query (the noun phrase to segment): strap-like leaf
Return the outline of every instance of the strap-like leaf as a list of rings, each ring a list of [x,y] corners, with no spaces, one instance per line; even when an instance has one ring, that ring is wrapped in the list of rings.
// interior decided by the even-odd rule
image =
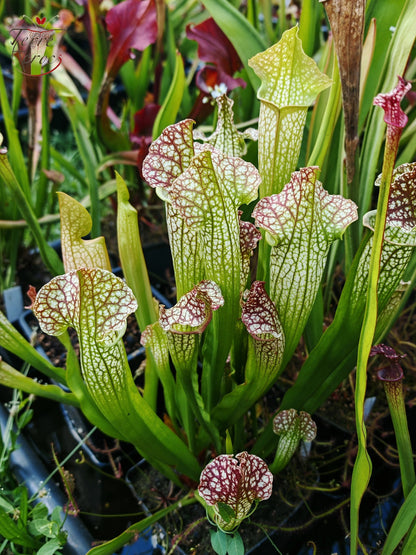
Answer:
[[[27,393],[39,396],[75,406],[79,406],[79,403],[76,397],[71,393],[66,392],[60,387],[56,385],[46,384],[42,384],[35,380],[26,376],[9,365],[0,358],[0,384],[13,389],[18,389]]]
[[[146,326],[151,324],[157,321],[157,312],[154,306],[153,298],[139,231],[137,210],[129,203],[129,192],[126,183],[120,175],[116,172],[118,206],[117,211],[117,237],[119,254],[124,276],[126,282],[132,290],[138,302],[139,308],[136,312],[136,316],[140,329],[144,330]]]
[[[48,244],[42,231],[36,215],[32,207],[30,200],[26,195],[11,166],[8,159],[7,148],[1,146],[0,151],[0,182],[2,187],[8,187],[19,210],[26,221],[34,237],[40,252],[42,259],[50,271],[55,275],[62,271],[62,263],[54,249]]]
[[[165,99],[156,117],[153,128],[153,137],[157,138],[162,131],[169,125],[175,122],[181,103],[186,83],[185,76],[184,65],[181,53],[177,52],[176,57],[175,69],[170,87]]]
[[[392,555],[402,539],[409,531],[413,529],[413,534],[414,536],[416,512],[416,487],[413,487],[412,490],[400,508],[394,520],[384,545],[382,555]]]
[[[1,346],[30,364],[45,375],[61,383],[66,384],[66,378],[63,370],[55,367],[47,360],[27,341],[24,338],[8,320],[4,314],[0,310],[0,342]]]

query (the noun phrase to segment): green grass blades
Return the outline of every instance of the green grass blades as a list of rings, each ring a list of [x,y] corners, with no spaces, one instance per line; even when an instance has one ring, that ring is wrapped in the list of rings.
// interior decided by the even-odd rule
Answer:
[[[388,535],[383,548],[382,555],[392,555],[404,537],[409,533],[409,543],[405,542],[403,551],[401,553],[404,555],[411,555],[416,545],[415,541],[416,527],[416,486],[411,491],[398,512],[389,531]]]
[[[62,269],[62,264],[57,254],[54,250],[47,242],[44,234],[42,231],[30,199],[25,192],[10,164],[7,149],[3,147],[0,150],[0,183],[4,186],[8,188],[18,206],[23,217],[26,221],[39,248],[40,253],[45,264],[52,273],[54,275],[61,273]]]

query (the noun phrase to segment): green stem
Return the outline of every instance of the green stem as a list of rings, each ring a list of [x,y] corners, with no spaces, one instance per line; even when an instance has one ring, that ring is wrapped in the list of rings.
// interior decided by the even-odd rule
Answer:
[[[282,36],[284,32],[287,28],[286,15],[286,4],[285,0],[280,0],[279,5],[279,24],[280,36]]]
[[[132,525],[120,535],[106,543],[93,548],[86,555],[111,555],[118,549],[122,547],[133,539],[138,533],[143,532],[147,527],[151,526],[170,513],[188,505],[195,503],[197,500],[191,491],[188,495],[167,507],[158,511],[154,514]]]
[[[79,401],[72,392],[65,392],[62,388],[56,385],[48,384],[41,384],[33,379],[26,376],[9,365],[0,359],[0,384],[13,389],[18,389],[29,394],[50,399],[62,403],[68,404],[74,406],[79,407]]]
[[[92,68],[92,75],[90,92],[87,103],[88,113],[92,127],[95,122],[95,110],[97,105],[101,81],[105,68],[105,63],[107,51],[107,47],[105,35],[99,12],[98,4],[92,0],[88,0],[86,6],[90,22],[91,42],[91,46],[93,53],[92,59],[93,63]]]
[[[397,443],[403,491],[405,498],[407,497],[416,482],[412,448],[409,432],[405,406],[402,381],[397,382],[393,381],[384,381],[384,387],[387,398]]]
[[[318,135],[315,141],[313,150],[309,157],[307,166],[316,166],[322,168],[333,139],[333,135],[341,109],[341,84],[337,60],[335,58],[333,68],[332,77],[333,82],[331,87],[327,105],[323,117]]]
[[[50,134],[48,113],[49,109],[49,75],[44,75],[42,83],[41,99],[42,113],[42,139],[41,162],[41,170],[45,169],[49,169],[50,163]],[[36,184],[36,198],[35,213],[39,216],[51,209],[50,200],[47,199],[47,190],[48,178],[44,172],[40,170],[38,180]]]
[[[355,401],[356,409],[356,422],[358,446],[357,458],[353,470],[351,489],[351,506],[350,510],[351,524],[351,555],[357,555],[359,517],[359,511],[361,500],[367,487],[372,472],[372,464],[366,448],[366,430],[364,420],[364,405],[367,382],[367,363],[370,353],[376,327],[378,294],[377,289],[380,270],[380,264],[387,212],[390,187],[401,132],[400,128],[389,125],[387,127],[386,145],[380,187],[370,264],[368,288],[364,319],[359,342],[356,377]]]
[[[119,253],[124,276],[128,285],[132,289],[139,307],[136,311],[136,317],[141,331],[158,320],[158,315],[154,303],[146,263],[143,252],[138,222],[138,216],[137,211],[129,202],[129,192],[126,184],[121,176],[116,172],[118,209],[117,214],[117,233]]]

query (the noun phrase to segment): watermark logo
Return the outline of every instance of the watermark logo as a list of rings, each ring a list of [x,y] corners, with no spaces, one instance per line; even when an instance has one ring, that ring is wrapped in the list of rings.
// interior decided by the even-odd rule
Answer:
[[[37,16],[34,21],[24,18],[19,25],[11,29],[10,33],[12,37],[11,45],[12,49],[12,55],[16,56],[19,61],[22,73],[27,76],[35,76],[39,77],[51,73],[59,67],[62,61],[62,57],[57,55],[54,51],[54,46],[56,38],[56,33],[61,30],[50,27],[52,26],[46,23],[46,17],[41,18]]]

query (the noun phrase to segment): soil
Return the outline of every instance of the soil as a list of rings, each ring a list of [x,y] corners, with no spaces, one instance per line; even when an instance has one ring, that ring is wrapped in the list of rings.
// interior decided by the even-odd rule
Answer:
[[[345,553],[347,548],[349,498],[352,463],[355,452],[355,444],[353,436],[336,428],[318,416],[318,435],[308,456],[296,455],[288,466],[275,479],[272,497],[268,500],[260,503],[250,518],[242,524],[239,530],[244,541],[247,554],[259,555],[278,552],[289,555],[309,554],[313,541],[318,553]],[[380,554],[386,531],[389,527],[401,501],[401,495],[397,456],[384,442],[394,444],[389,427],[389,416],[376,411],[369,432],[370,455],[373,461],[374,471],[362,509],[362,528],[361,537],[370,555]],[[168,553],[214,554],[210,544],[210,531],[212,527],[205,517],[205,510],[197,503],[174,512],[160,522],[168,534],[163,541]],[[149,511],[154,512],[179,498],[186,492],[179,489],[144,462],[130,470],[127,477]]]

